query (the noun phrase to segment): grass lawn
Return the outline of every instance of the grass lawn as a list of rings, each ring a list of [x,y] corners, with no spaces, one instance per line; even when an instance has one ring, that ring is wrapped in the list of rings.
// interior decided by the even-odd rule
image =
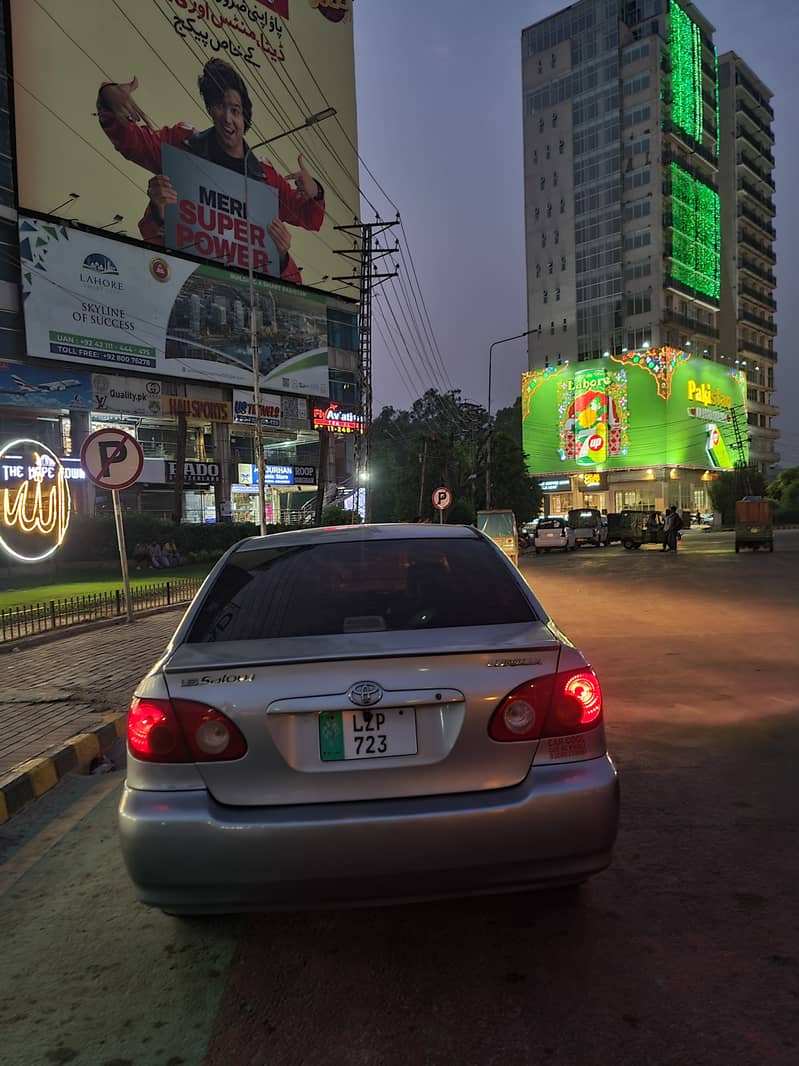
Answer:
[[[116,589],[122,590],[123,584],[119,569],[92,567],[88,565],[59,576],[59,580],[46,584],[30,584],[23,587],[20,578],[16,577],[17,587],[0,589],[0,609],[7,609],[32,603],[83,595],[111,592]],[[131,588],[150,585],[193,579],[203,579],[211,569],[213,562],[182,566],[172,570],[130,571]]]

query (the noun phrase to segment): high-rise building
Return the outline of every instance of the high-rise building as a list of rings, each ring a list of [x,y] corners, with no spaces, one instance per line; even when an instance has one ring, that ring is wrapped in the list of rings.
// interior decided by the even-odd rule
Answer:
[[[742,130],[727,174],[727,142],[720,156],[719,65],[713,41],[714,27],[687,0],[582,0],[522,31],[522,62],[526,255],[530,371],[600,359],[626,363],[631,353],[656,353],[668,363],[670,350],[690,356],[698,368],[702,359],[751,372],[753,355],[760,355],[757,416],[769,421],[776,410],[770,403],[773,380],[764,352],[771,347],[772,267],[770,215],[771,169],[768,91],[737,59],[733,64],[729,129]],[[733,460],[746,459],[746,414],[740,405],[723,416],[735,425]],[[665,482],[680,477],[673,457],[653,476],[664,484],[655,501],[672,494]],[[722,333],[722,280],[731,294],[729,337]],[[753,259],[763,275],[755,286],[766,303],[747,292],[756,280],[740,264]],[[689,503],[706,497],[706,486],[691,482],[685,493]],[[765,466],[777,458],[753,438],[753,452]],[[722,238],[722,200],[728,204],[729,223]],[[752,202],[740,184],[745,181],[762,199]],[[618,501],[610,494],[604,500],[612,511]],[[770,446],[777,431],[767,430]]]
[[[748,388],[748,430],[750,445],[750,463],[764,474],[780,459],[774,448],[778,433],[771,420],[779,413],[773,401],[776,354],[774,348],[776,303],[774,298],[775,280],[773,177],[774,164],[772,123],[774,116],[770,103],[772,93],[735,52],[728,52],[719,57],[720,147],[719,153],[722,218],[722,241],[720,350],[734,358],[746,373]]]
[[[523,32],[524,153],[529,325],[535,331],[530,342],[530,367],[600,357],[606,352],[668,344],[689,346],[715,358],[719,339],[720,235],[716,58],[712,39],[713,27],[689,4],[682,7],[673,0],[583,0]]]

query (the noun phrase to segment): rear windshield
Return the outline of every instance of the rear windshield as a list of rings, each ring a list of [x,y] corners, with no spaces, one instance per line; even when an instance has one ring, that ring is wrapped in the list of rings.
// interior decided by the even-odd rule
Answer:
[[[530,622],[536,620],[535,612],[523,593],[517,579],[491,545],[481,540],[409,540],[371,542],[331,542],[234,552],[209,591],[188,636],[188,643],[251,640],[392,630],[412,630]]]
[[[515,519],[513,513],[510,512],[506,513],[494,513],[482,515],[478,515],[478,528],[490,537],[504,536],[509,537],[514,535],[515,531]]]
[[[538,530],[555,529],[559,530],[565,528],[565,524],[562,520],[552,519],[547,520],[541,520],[538,524]]]
[[[569,524],[574,528],[582,528],[596,526],[600,521],[600,516],[598,511],[584,510],[574,510],[569,512]]]

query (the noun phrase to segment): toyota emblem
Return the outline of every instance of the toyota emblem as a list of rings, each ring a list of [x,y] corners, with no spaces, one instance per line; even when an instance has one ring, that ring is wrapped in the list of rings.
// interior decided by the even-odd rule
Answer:
[[[377,683],[364,681],[357,683],[350,688],[348,695],[350,702],[360,707],[370,707],[379,703],[383,696],[383,690]]]

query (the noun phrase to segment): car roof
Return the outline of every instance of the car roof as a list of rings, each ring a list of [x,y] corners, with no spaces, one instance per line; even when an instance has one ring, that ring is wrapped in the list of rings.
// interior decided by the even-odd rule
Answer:
[[[379,540],[420,540],[485,539],[474,527],[463,525],[448,525],[429,523],[374,523],[372,524],[314,527],[247,538],[238,543],[237,550],[241,551],[260,550],[264,548],[287,547],[325,543],[342,542],[360,543]]]

